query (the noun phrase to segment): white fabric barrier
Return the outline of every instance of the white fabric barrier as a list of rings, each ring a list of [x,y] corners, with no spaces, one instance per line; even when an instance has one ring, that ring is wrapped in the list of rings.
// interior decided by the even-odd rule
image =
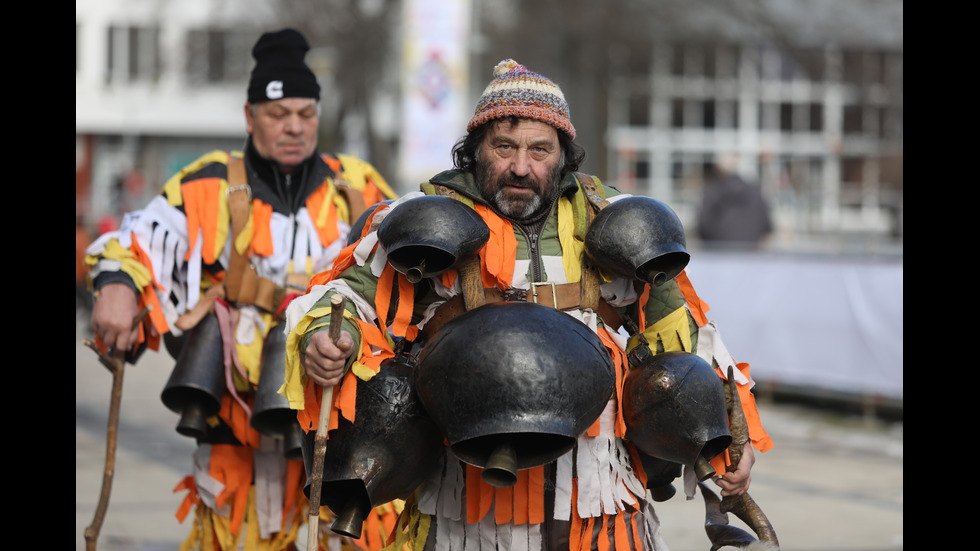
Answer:
[[[865,396],[875,396],[903,400],[903,259],[875,259],[796,257],[749,253],[719,253],[695,251],[686,271],[698,295],[711,307],[706,316],[715,322],[721,338],[736,361],[750,363],[752,378],[758,383],[767,382]]]

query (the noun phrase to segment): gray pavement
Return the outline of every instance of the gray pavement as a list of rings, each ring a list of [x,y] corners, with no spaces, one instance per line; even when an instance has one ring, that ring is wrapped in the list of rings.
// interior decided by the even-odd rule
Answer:
[[[795,405],[761,403],[760,407],[763,423],[777,445],[765,454],[757,453],[750,494],[768,515],[784,551],[889,551],[903,549],[904,521],[903,424],[836,414]],[[115,470],[108,508],[99,534],[98,549],[102,551],[176,551],[189,532],[191,519],[180,525],[174,515],[185,493],[172,493],[178,482],[190,472],[193,441],[176,433],[177,416],[162,404],[160,396],[173,364],[166,352],[148,353],[136,364],[125,368]],[[92,523],[101,490],[105,463],[107,422],[112,378],[90,349],[81,344],[83,333],[76,332],[76,551],[85,550],[84,529]],[[711,548],[703,529],[704,509],[700,499],[685,501],[679,484],[677,496],[656,506],[670,551],[707,551]]]

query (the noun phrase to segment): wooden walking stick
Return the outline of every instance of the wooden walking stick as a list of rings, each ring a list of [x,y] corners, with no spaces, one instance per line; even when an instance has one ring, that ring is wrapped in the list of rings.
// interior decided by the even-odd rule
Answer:
[[[333,398],[334,385],[322,389],[320,409],[314,447],[314,458],[310,493],[309,518],[307,551],[317,551],[319,547],[319,523],[322,482],[331,405]],[[329,335],[333,343],[337,344],[339,339],[346,299],[342,294],[336,294],[331,299],[331,315],[329,329]]]
[[[98,537],[108,505],[114,473],[115,457],[124,369],[125,365],[125,350],[114,350],[111,356],[99,348],[92,340],[84,339],[82,343],[94,350],[99,356],[103,364],[111,371],[113,378],[108,421],[106,444],[106,454],[103,480],[100,497],[94,516],[93,522],[85,529],[86,551],[95,551]],[[132,329],[136,329],[153,307],[147,304],[135,317],[132,324]]]

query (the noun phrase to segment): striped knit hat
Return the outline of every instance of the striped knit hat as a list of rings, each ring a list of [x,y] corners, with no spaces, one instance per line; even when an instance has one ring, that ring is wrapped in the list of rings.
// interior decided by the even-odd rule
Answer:
[[[548,78],[530,71],[510,58],[498,62],[493,71],[494,78],[485,89],[479,101],[474,114],[467,127],[468,132],[490,120],[514,115],[518,117],[539,120],[565,132],[573,140],[576,134],[575,130],[569,119],[569,109],[561,89]]]

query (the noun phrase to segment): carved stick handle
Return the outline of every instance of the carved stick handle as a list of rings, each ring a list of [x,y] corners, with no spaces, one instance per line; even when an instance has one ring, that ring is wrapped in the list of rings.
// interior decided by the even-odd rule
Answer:
[[[732,434],[732,441],[729,447],[729,454],[731,462],[725,469],[729,472],[734,472],[740,463],[745,445],[749,441],[748,425],[734,378],[733,366],[729,366],[727,373],[726,397],[729,411],[730,430]],[[778,540],[774,530],[768,518],[747,492],[737,496],[726,496],[721,499],[720,510],[723,514],[731,512],[752,528],[761,541],[779,547]]]
[[[733,367],[728,365],[726,394],[732,439],[729,449],[731,464],[726,467],[729,472],[735,472],[741,459],[744,447],[749,438],[747,422],[744,415],[734,376]]]

